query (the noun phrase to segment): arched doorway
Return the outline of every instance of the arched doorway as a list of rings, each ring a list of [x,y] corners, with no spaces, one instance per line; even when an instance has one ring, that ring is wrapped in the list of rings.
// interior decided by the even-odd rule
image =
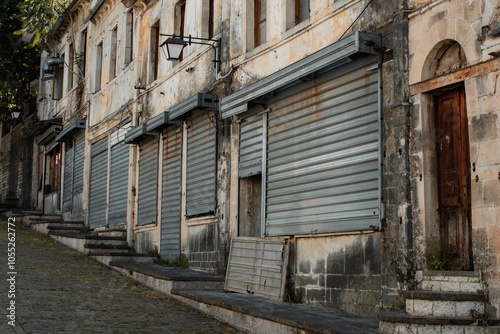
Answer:
[[[465,90],[462,83],[451,87],[443,87],[433,92],[434,99],[436,154],[436,172],[439,203],[439,227],[442,250],[451,251],[452,257],[448,269],[463,270],[473,270],[472,256],[471,190],[471,176],[467,110],[466,109]],[[444,40],[434,47],[425,61],[421,79],[429,79],[449,73],[464,67],[468,62],[460,44],[453,40]]]

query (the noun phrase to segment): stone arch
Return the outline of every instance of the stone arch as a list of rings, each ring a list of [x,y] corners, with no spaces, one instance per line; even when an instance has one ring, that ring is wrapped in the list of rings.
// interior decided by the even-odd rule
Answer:
[[[455,40],[448,39],[440,42],[432,48],[425,60],[422,70],[421,80],[427,80],[440,75],[465,67],[467,64],[467,58],[461,45]]]
[[[424,71],[425,66],[428,65],[428,58],[433,59],[438,51],[451,41],[458,43],[461,47],[466,60],[466,66],[476,63],[481,60],[481,51],[477,40],[477,34],[470,24],[459,18],[449,18],[438,22],[431,26],[427,32],[420,39],[425,42],[419,44],[412,56],[409,78],[411,85],[429,78],[424,79],[424,74],[428,75],[428,71]]]

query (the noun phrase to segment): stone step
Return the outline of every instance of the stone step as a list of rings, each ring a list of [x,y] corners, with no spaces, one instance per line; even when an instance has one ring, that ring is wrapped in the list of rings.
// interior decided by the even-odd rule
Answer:
[[[97,235],[105,237],[120,237],[125,238],[127,234],[127,231],[123,229],[107,229],[109,230],[105,230],[96,232],[97,234]]]
[[[148,254],[128,253],[122,253],[116,254],[108,253],[102,252],[104,253],[87,254],[92,258],[104,264],[109,266],[110,262],[122,262],[143,263],[152,263],[157,258]]]
[[[425,271],[417,273],[417,278],[419,282],[418,287],[420,290],[435,291],[462,292],[467,293],[474,293],[485,290],[481,280],[478,272],[462,271]]]
[[[500,321],[495,319],[486,321],[477,318],[467,317],[438,317],[411,315],[401,312],[382,312],[377,315],[380,321],[379,326],[379,332],[386,334],[404,334],[427,333],[438,333],[487,334],[500,333]]]
[[[83,231],[83,226],[73,225],[68,224],[67,226],[52,226],[50,223],[47,228],[49,233],[52,232],[71,233],[79,233]]]
[[[85,244],[85,247],[88,251],[87,255],[91,256],[93,255],[112,254],[129,254],[131,251],[129,246],[125,245],[119,245],[97,244]]]
[[[31,215],[30,214],[29,219],[31,222],[44,221],[63,221],[63,220],[61,215]]]
[[[407,291],[403,293],[406,300],[406,312],[411,315],[442,317],[468,317],[472,314],[484,314],[486,298],[485,294],[473,293],[443,292],[425,291]]]
[[[80,239],[83,241],[82,246],[83,248],[84,244],[104,245],[102,244],[111,245],[127,245],[127,241],[126,238],[118,237],[103,237],[96,235],[92,234],[78,233],[68,233],[56,231],[52,231],[48,234],[55,237],[63,237],[75,239]]]

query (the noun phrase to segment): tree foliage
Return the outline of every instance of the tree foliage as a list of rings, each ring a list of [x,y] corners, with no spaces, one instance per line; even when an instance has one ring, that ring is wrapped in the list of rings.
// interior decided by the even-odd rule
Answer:
[[[65,10],[69,3],[69,0],[25,0],[20,2],[19,6],[20,12],[20,18],[23,24],[22,29],[18,32],[21,33],[33,35],[31,39],[32,45],[40,44],[42,48],[52,48],[57,42],[56,32],[52,29],[59,18],[63,17]]]
[[[30,90],[29,83],[34,80],[39,76],[39,66],[40,58],[39,48],[23,42],[20,35],[14,33],[22,29],[23,24],[20,18],[20,11],[18,6],[24,1],[21,0],[0,0],[1,7],[0,12],[0,53],[0,122],[9,119],[11,111],[18,110],[22,110],[23,102],[33,100],[35,92]]]

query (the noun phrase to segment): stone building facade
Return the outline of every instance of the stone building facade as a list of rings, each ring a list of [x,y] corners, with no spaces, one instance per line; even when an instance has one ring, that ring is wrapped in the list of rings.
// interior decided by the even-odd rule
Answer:
[[[496,101],[498,61],[498,4],[494,1],[236,0],[165,1],[157,0],[74,0],[57,27],[61,41],[51,53],[43,55],[39,113],[47,131],[39,138],[46,161],[60,161],[59,173],[45,176],[56,175],[61,185],[56,192],[44,187],[43,210],[61,212],[66,219],[84,219],[90,229],[126,229],[128,241],[139,252],[157,251],[168,261],[185,254],[192,268],[224,273],[231,239],[238,236],[283,238],[291,247],[288,281],[289,294],[305,302],[373,316],[384,308],[398,307],[402,301],[401,291],[415,287],[416,272],[423,270],[431,233],[446,247],[450,242],[456,255],[452,262],[464,270],[482,271],[490,289],[492,315],[498,317],[498,262],[499,194],[498,179],[500,126]],[[449,142],[446,134],[436,137],[436,108],[447,108],[450,97],[438,98],[448,93],[467,109],[467,118],[460,118],[468,132],[457,132],[463,140],[460,152],[469,154],[471,165],[459,165],[465,183],[456,186],[470,204],[459,216],[441,215],[453,206],[438,203],[447,183],[442,186],[437,138]],[[220,40],[216,47],[194,44],[185,47],[181,60],[167,62],[162,34]],[[454,216],[471,223],[468,236],[454,241],[441,237]],[[455,129],[454,117],[443,119]],[[457,252],[465,246],[470,253]]]

